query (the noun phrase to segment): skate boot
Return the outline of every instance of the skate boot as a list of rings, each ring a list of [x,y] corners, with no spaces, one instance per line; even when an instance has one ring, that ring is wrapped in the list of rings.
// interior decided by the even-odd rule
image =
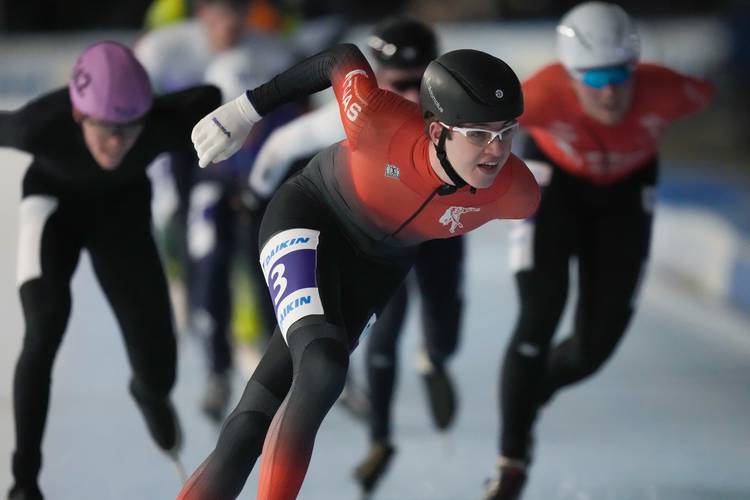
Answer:
[[[499,457],[497,462],[495,471],[492,477],[487,481],[483,498],[483,500],[519,500],[526,481],[527,475],[527,463],[522,460],[512,459],[504,457]]]
[[[8,493],[8,500],[42,500],[43,496],[39,488],[37,480],[42,464],[42,457],[40,451],[23,453],[16,450],[13,452],[11,461],[12,465],[12,475],[14,482]]]
[[[230,401],[231,393],[231,382],[228,374],[212,374],[208,380],[201,404],[201,409],[205,415],[215,423],[220,424],[226,415],[226,411]]]
[[[371,493],[384,474],[396,450],[392,445],[380,442],[373,442],[369,451],[365,458],[355,469],[353,474],[355,479],[360,485],[363,491],[366,495]]]
[[[456,395],[451,378],[445,367],[433,364],[426,353],[423,351],[418,354],[417,365],[417,369],[421,374],[425,387],[434,424],[437,429],[441,431],[447,430],[453,423],[455,418],[457,405]]]
[[[14,484],[8,494],[8,500],[43,500],[43,496],[39,488],[36,483],[28,485],[22,485]]]
[[[178,417],[171,402],[168,398],[155,398],[148,396],[141,395],[132,381],[130,387],[130,391],[133,396],[144,419],[150,434],[153,440],[161,450],[168,454],[176,456],[180,451],[182,443],[182,433]]]

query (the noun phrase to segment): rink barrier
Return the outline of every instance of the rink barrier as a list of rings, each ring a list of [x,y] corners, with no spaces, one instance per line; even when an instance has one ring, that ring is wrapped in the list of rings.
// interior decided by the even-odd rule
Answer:
[[[750,180],[747,175],[741,173],[719,176],[710,168],[673,168],[666,169],[659,188],[659,205],[656,213],[654,239],[652,250],[652,266],[654,271],[670,274],[686,287],[711,298],[729,303],[738,308],[750,313]]]

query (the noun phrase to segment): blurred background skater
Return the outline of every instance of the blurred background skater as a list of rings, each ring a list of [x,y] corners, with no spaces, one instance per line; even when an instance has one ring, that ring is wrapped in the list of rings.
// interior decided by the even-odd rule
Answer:
[[[420,353],[418,366],[422,375],[434,424],[439,430],[446,430],[453,422],[457,405],[454,385],[444,365],[457,348],[462,307],[463,237],[435,240],[420,245],[410,281],[420,293],[422,307],[423,349]],[[367,335],[366,366],[369,394],[362,394],[350,377],[339,401],[355,414],[367,418],[370,426],[371,445],[367,455],[354,471],[355,478],[366,492],[372,491],[388,464],[395,450],[391,435],[391,409],[395,388],[398,362],[397,345],[406,315],[408,303],[407,283],[400,286]],[[438,45],[434,31],[425,23],[409,17],[391,17],[376,25],[368,39],[369,53],[374,61],[374,70],[380,88],[393,92],[413,102],[418,102],[422,76],[428,63],[437,57]],[[268,198],[273,194],[297,158],[309,157],[325,147],[346,139],[339,112],[336,100],[274,131],[261,149],[250,177],[251,190],[259,197]],[[397,168],[391,174],[397,179]],[[455,263],[446,268],[445,262]]]
[[[147,74],[128,48],[115,42],[100,42],[86,49],[75,63],[68,86],[41,96],[13,113],[0,113],[0,145],[32,153],[34,159],[24,178],[21,208],[17,280],[25,321],[24,344],[16,366],[14,382],[14,410],[16,429],[16,446],[12,463],[14,483],[8,495],[11,500],[42,499],[37,479],[42,465],[41,445],[49,405],[52,367],[66,328],[71,308],[70,282],[82,250],[87,249],[100,285],[120,325],[132,371],[130,390],[157,445],[176,461],[181,443],[181,429],[169,396],[175,380],[176,350],[169,299],[164,275],[152,234],[150,203],[151,189],[145,170],[150,161],[160,153],[186,144],[193,121],[220,102],[218,88],[199,87],[153,99]]]
[[[533,218],[518,222],[511,236],[510,266],[515,274],[520,306],[519,316],[506,352],[500,378],[501,436],[496,470],[485,491],[484,500],[514,500],[520,498],[533,454],[532,430],[539,411],[559,389],[591,376],[611,357],[633,316],[649,253],[656,184],[659,170],[658,145],[667,124],[706,107],[713,93],[710,83],[691,78],[655,64],[639,63],[640,39],[633,21],[619,5],[589,1],[567,12],[557,27],[558,62],[542,69],[522,84],[527,107],[520,121],[530,135],[523,152],[542,189],[541,206]],[[550,346],[568,296],[570,260],[577,258],[578,294],[572,334],[560,342]]]
[[[174,91],[203,82],[207,68],[216,55],[237,45],[245,28],[245,16],[248,0],[196,0],[192,5],[172,0],[153,4],[147,17],[147,24],[156,28],[140,37],[135,44],[135,54],[147,70],[156,94]],[[189,323],[189,301],[188,292],[190,277],[186,234],[190,195],[196,170],[193,151],[186,149],[161,155],[148,170],[154,189],[153,211],[158,238],[166,268],[179,331],[185,331]],[[195,17],[180,19],[192,11]]]
[[[167,247],[167,262],[176,263],[171,254],[183,254],[175,282],[187,284],[187,291],[177,294],[175,301],[187,300],[186,322],[204,346],[209,373],[200,405],[206,416],[219,423],[223,417],[231,397],[232,337],[238,337],[237,350],[249,373],[259,357],[251,343],[269,336],[275,322],[273,312],[257,262],[257,233],[263,207],[248,208],[243,202],[244,185],[255,154],[270,130],[300,113],[301,106],[291,105],[266,117],[248,140],[241,153],[211,170],[196,170],[193,150],[174,152],[162,158],[151,171],[160,190],[156,205]],[[220,87],[224,96],[232,96],[269,78],[293,62],[294,56],[288,44],[276,34],[247,26],[251,5],[250,0],[196,0],[195,18],[158,29],[140,38],[136,49],[158,88],[173,89],[197,82],[213,83]]]
[[[234,353],[238,358],[243,378],[250,376],[275,325],[275,315],[260,266],[257,239],[265,205],[247,197],[247,180],[257,152],[270,132],[299,115],[307,108],[304,102],[287,104],[265,116],[253,129],[242,149],[232,157],[208,169],[197,172],[191,194],[187,237],[191,266],[191,327],[206,344],[210,373],[202,404],[203,411],[218,424],[223,420],[231,394],[231,379]],[[223,96],[236,96],[247,88],[253,88],[272,77],[293,62],[292,53],[279,41],[271,42],[269,38],[262,38],[253,43],[246,39],[242,46],[221,55],[207,68],[206,81],[221,87]],[[236,297],[244,299],[243,317],[244,333],[233,335],[232,312]],[[241,282],[238,277],[240,273],[247,278]],[[249,302],[253,306],[250,312],[246,306]],[[250,332],[247,325],[254,326],[254,332]]]

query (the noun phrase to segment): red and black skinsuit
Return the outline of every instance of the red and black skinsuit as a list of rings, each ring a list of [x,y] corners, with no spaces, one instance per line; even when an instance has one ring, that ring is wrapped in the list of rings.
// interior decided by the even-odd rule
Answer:
[[[277,312],[279,325],[237,408],[227,419],[215,450],[191,477],[178,498],[193,500],[217,500],[237,497],[263,446],[258,500],[287,500],[296,498],[305,476],[318,427],[343,388],[350,352],[355,348],[362,330],[385,303],[409,270],[417,244],[431,239],[452,237],[467,233],[494,219],[529,217],[539,202],[538,186],[523,162],[512,155],[490,188],[475,190],[467,186],[455,191],[441,181],[431,167],[428,154],[429,143],[418,106],[378,87],[373,72],[360,52],[354,45],[341,45],[302,62],[247,95],[261,115],[286,101],[333,85],[348,139],[320,152],[301,173],[284,184],[272,199],[261,227],[261,262]]]

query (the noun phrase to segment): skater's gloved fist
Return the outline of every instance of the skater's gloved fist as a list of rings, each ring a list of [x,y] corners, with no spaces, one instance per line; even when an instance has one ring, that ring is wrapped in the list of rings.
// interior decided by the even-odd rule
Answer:
[[[242,147],[253,125],[261,118],[244,93],[235,99],[221,106],[201,119],[192,130],[191,138],[199,159],[199,165],[202,169],[212,163],[223,161],[231,156]]]

